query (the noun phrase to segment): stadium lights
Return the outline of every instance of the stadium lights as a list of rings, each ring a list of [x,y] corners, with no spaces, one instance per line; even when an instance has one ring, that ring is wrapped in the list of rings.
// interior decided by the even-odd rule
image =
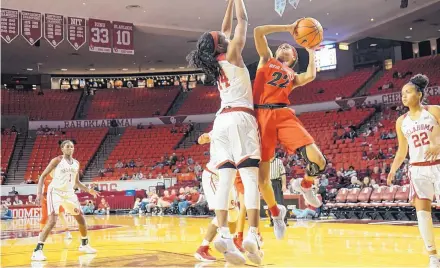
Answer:
[[[61,71],[67,71],[67,69],[63,68],[62,67]]]
[[[342,50],[348,51],[349,49],[349,43],[339,43],[339,49]]]
[[[373,44],[375,43],[369,45],[372,47],[378,46],[376,45],[378,44]]]
[[[29,71],[33,71],[33,69],[32,68],[28,68],[25,70]]]

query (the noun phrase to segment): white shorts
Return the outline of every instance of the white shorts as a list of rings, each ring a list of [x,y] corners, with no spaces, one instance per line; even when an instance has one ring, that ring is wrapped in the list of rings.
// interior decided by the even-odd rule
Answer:
[[[206,170],[204,170],[202,174],[202,184],[204,192],[204,194],[208,203],[208,206],[210,210],[214,209],[216,202],[216,193],[218,188],[219,180],[217,175]],[[238,194],[235,188],[236,187],[232,187],[229,197],[229,210],[237,208],[238,196]]]
[[[228,113],[220,114],[215,118],[211,139],[211,152],[215,152],[217,162],[219,166],[227,162],[231,162],[236,165],[240,164],[240,162],[248,158],[261,159],[260,145],[260,141],[257,122],[255,117],[245,112],[230,112]]]
[[[408,175],[410,179],[410,186],[409,201],[413,200],[415,196],[419,199],[425,199],[433,201],[434,195],[438,196],[440,193],[439,189],[440,185],[440,165],[426,166],[410,166],[408,170]]]
[[[48,215],[54,214],[58,215],[60,207],[62,205],[66,212],[72,215],[79,215],[81,212],[81,208],[76,194],[72,192],[66,192],[57,190],[52,188],[52,189],[49,188],[47,195],[47,201]]]

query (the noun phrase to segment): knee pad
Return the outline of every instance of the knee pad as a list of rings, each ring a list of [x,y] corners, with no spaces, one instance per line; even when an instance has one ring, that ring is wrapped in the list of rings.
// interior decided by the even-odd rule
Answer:
[[[225,163],[219,166],[218,169],[227,169],[225,168],[235,169],[237,168],[233,163],[228,161],[228,162]]]
[[[242,168],[251,167],[257,167],[258,169],[260,160],[258,159],[246,158],[248,159],[246,159],[240,163],[237,167],[238,169]]]
[[[215,207],[216,210],[228,210],[229,208],[229,199],[230,191],[231,191],[236,174],[236,169],[226,168],[222,168],[224,169],[219,169],[219,182],[215,197],[216,202]]]
[[[316,177],[316,176],[324,174],[324,172],[328,162],[325,156],[323,156],[324,158],[325,163],[323,168],[321,169],[318,164],[315,163],[310,161],[307,155],[306,149],[305,145],[297,150],[300,154],[307,164],[306,168],[305,169],[307,175],[311,177]]]

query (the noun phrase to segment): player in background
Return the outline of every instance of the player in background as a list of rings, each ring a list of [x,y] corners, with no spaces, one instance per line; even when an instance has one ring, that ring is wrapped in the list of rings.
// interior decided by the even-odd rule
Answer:
[[[49,164],[40,176],[37,189],[37,195],[36,202],[43,202],[42,190],[45,177],[53,171],[53,178],[48,188],[47,204],[49,220],[38,237],[38,242],[31,258],[34,261],[44,261],[46,258],[43,253],[44,244],[48,236],[55,225],[58,217],[61,206],[77,220],[81,237],[81,245],[79,251],[89,254],[93,254],[97,252],[89,244],[87,233],[87,228],[84,216],[82,215],[80,205],[77,197],[74,191],[76,187],[85,192],[89,193],[96,198],[100,194],[92,189],[88,188],[79,181],[79,171],[80,169],[79,162],[72,157],[74,150],[74,145],[72,141],[68,140],[60,141],[60,145],[63,155],[57,157],[51,160]]]
[[[312,191],[312,186],[316,177],[324,172],[327,161],[315,143],[313,139],[296,116],[294,111],[288,108],[289,102],[289,94],[297,87],[305,85],[316,78],[315,55],[314,49],[307,49],[309,56],[309,63],[306,73],[296,74],[292,69],[298,60],[298,56],[295,48],[286,43],[279,46],[274,57],[267,43],[266,35],[278,32],[288,32],[292,34],[298,21],[291,25],[268,25],[256,27],[254,33],[255,45],[260,58],[254,83],[253,90],[254,105],[259,126],[262,143],[262,148],[259,179],[260,191],[270,211],[274,221],[275,233],[278,238],[283,238],[286,227],[284,221],[286,210],[285,206],[277,205],[270,180],[270,162],[274,155],[278,140],[290,153],[298,152],[307,163],[305,179],[295,181],[294,186],[295,190],[302,193],[307,202],[316,207],[321,207],[321,202]]]
[[[53,172],[51,175],[44,180],[43,195],[42,193],[43,199],[43,200],[41,204],[42,209],[41,212],[40,229],[41,233],[43,229],[47,222],[48,216],[47,201],[47,197],[48,187],[52,180]],[[65,215],[65,211],[63,207],[61,205],[60,209],[59,218],[63,227],[63,229],[62,229],[65,233],[65,238],[68,239],[72,239],[72,236],[69,230],[67,222]]]
[[[408,175],[410,179],[410,193],[409,200],[415,205],[419,230],[430,258],[430,267],[440,267],[439,259],[436,247],[431,212],[431,206],[436,190],[436,185],[440,180],[440,106],[436,105],[424,105],[422,104],[429,81],[425,75],[417,74],[402,88],[402,101],[403,105],[409,108],[408,112],[397,119],[396,126],[396,130],[398,141],[398,150],[388,175],[387,181],[389,185],[393,182],[397,169],[401,166],[409,151],[409,164]]]
[[[218,221],[218,230],[219,234],[214,241],[215,248],[225,256],[227,262],[237,265],[243,265],[246,261],[243,255],[236,247],[233,242],[233,238],[227,225],[228,205],[228,198],[238,169],[245,188],[244,196],[249,225],[249,231],[243,242],[243,246],[248,253],[248,257],[261,254],[260,248],[261,242],[258,235],[260,197],[258,187],[258,170],[260,158],[260,145],[258,127],[253,109],[252,90],[250,76],[242,57],[242,51],[245,45],[248,22],[248,18],[243,0],[229,0],[221,31],[209,32],[203,34],[198,40],[197,49],[191,52],[187,58],[192,67],[201,68],[208,78],[217,81],[221,102],[221,107],[214,122],[211,140],[211,147],[215,153],[219,172],[219,184],[216,195],[215,211]],[[237,21],[233,40],[229,41],[232,31],[233,10],[234,4]]]
[[[238,172],[234,184],[234,188],[231,190],[229,199],[228,224],[231,233],[236,233],[233,239],[235,245],[240,252],[245,253],[244,247],[242,247],[244,226],[246,219],[246,209],[244,205],[244,187]],[[215,204],[215,194],[218,187],[218,170],[216,169],[215,158],[215,153],[211,151],[211,159],[207,164],[202,174],[202,183],[206,198],[208,202],[208,205],[211,209],[213,204]],[[202,243],[195,254],[196,259],[207,262],[211,262],[216,260],[216,258],[209,254],[209,245],[215,237],[217,232],[217,220],[215,217],[208,227],[208,230]],[[198,140],[198,144],[203,144],[210,143],[210,133],[203,133]],[[239,211],[237,211],[237,196],[238,194],[239,207]],[[257,259],[256,262],[260,262],[262,261]],[[255,258],[257,256],[250,256]]]

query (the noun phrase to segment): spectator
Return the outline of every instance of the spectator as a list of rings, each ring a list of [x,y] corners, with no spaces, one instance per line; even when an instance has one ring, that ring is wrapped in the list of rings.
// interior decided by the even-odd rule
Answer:
[[[26,202],[26,205],[35,205],[36,204],[34,200],[33,201],[33,197],[34,196],[30,195],[29,194],[28,199]]]
[[[325,172],[329,177],[336,177],[336,171],[331,162],[330,161],[327,165]]]
[[[176,155],[176,153],[173,153],[170,157],[170,161],[169,161],[171,166],[173,166],[177,164],[175,163],[179,160],[178,159]]]
[[[148,128],[149,129],[153,129],[153,124],[154,123],[150,122]]]
[[[385,156],[382,150],[383,149],[379,149],[379,150],[378,154],[376,158],[379,159],[385,159]]]
[[[372,135],[373,134],[373,130],[370,126],[370,129],[369,127],[365,133],[364,132],[364,137],[367,137]]]
[[[363,184],[362,184],[361,180],[360,182],[356,176],[352,176],[351,179],[351,183],[348,187],[349,189],[356,188],[361,188]]]
[[[386,159],[393,159],[395,156],[393,152],[393,149],[390,147],[389,147],[387,152],[385,156]]]
[[[368,176],[364,177],[364,178],[362,182],[362,186],[360,187],[364,188],[367,187],[371,187],[371,182],[369,177]]]
[[[357,173],[353,166],[350,166],[348,170],[344,172],[344,176],[350,179],[353,177],[356,177],[357,175]]]
[[[18,195],[15,195],[13,203],[14,207],[15,206],[23,205],[23,202],[20,200]]]
[[[163,214],[164,207],[165,208],[169,208],[173,202],[176,198],[176,196],[170,195],[169,191],[167,190],[164,191],[164,196],[158,199],[158,205],[161,209],[161,213]]]
[[[388,138],[388,133],[385,131],[383,131],[380,137],[380,139],[385,140]]]
[[[191,156],[188,156],[187,163],[187,165],[193,165],[194,163],[194,161]]]
[[[373,151],[373,147],[371,146],[369,147],[368,156],[368,160],[372,160],[376,159],[376,155],[377,156],[375,152]]]
[[[368,155],[366,151],[363,151],[362,154],[362,160],[368,160]]]
[[[294,216],[298,219],[305,219],[309,217],[313,218],[317,216],[317,213],[316,208],[315,208],[310,205],[306,203],[307,206],[306,209],[303,210],[299,209],[293,209],[292,212]]]
[[[143,127],[142,123],[140,123],[137,125],[137,129],[144,129],[144,125]]]
[[[131,159],[128,164],[127,166],[130,168],[132,168],[136,167],[135,163],[133,159]]]
[[[130,178],[127,172],[125,173],[124,173],[120,179],[121,180],[129,180]]]
[[[1,220],[7,220],[12,219],[12,213],[9,209],[5,202],[3,201],[2,200],[1,209],[0,207],[0,212]]]
[[[144,165],[144,163],[141,158],[138,158],[135,164],[136,167],[143,167]]]
[[[18,195],[18,191],[16,191],[14,186],[12,186],[12,189],[10,193],[9,191],[9,195],[13,196]]]
[[[194,167],[194,171],[196,175],[202,172],[202,168],[198,162],[197,161]]]
[[[124,167],[124,163],[121,161],[119,159],[115,165],[115,168],[119,169]]]
[[[106,214],[109,215],[110,211],[110,207],[107,201],[103,198],[102,198],[97,210],[95,210],[95,214],[102,215]]]
[[[180,201],[178,205],[179,211],[181,215],[185,214],[186,211],[188,207],[192,205],[197,203],[199,199],[200,195],[197,190],[196,188],[192,188],[191,190],[190,188],[190,192],[189,199],[187,195],[187,197],[186,201],[181,202]]]
[[[10,206],[12,206],[11,200],[12,199],[8,197],[7,199],[6,197],[5,205],[9,207]]]
[[[140,198],[136,198],[133,208],[129,213],[130,214],[139,214],[140,208],[141,200]]]
[[[387,139],[395,139],[397,136],[395,132],[391,130],[388,134]]]
[[[86,215],[90,215],[94,213],[94,209],[95,207],[92,200],[86,200],[86,202],[84,206],[82,208],[83,213]]]
[[[379,186],[376,182],[376,180],[372,179],[371,179],[371,183],[370,184],[373,189],[375,189],[379,188]]]

